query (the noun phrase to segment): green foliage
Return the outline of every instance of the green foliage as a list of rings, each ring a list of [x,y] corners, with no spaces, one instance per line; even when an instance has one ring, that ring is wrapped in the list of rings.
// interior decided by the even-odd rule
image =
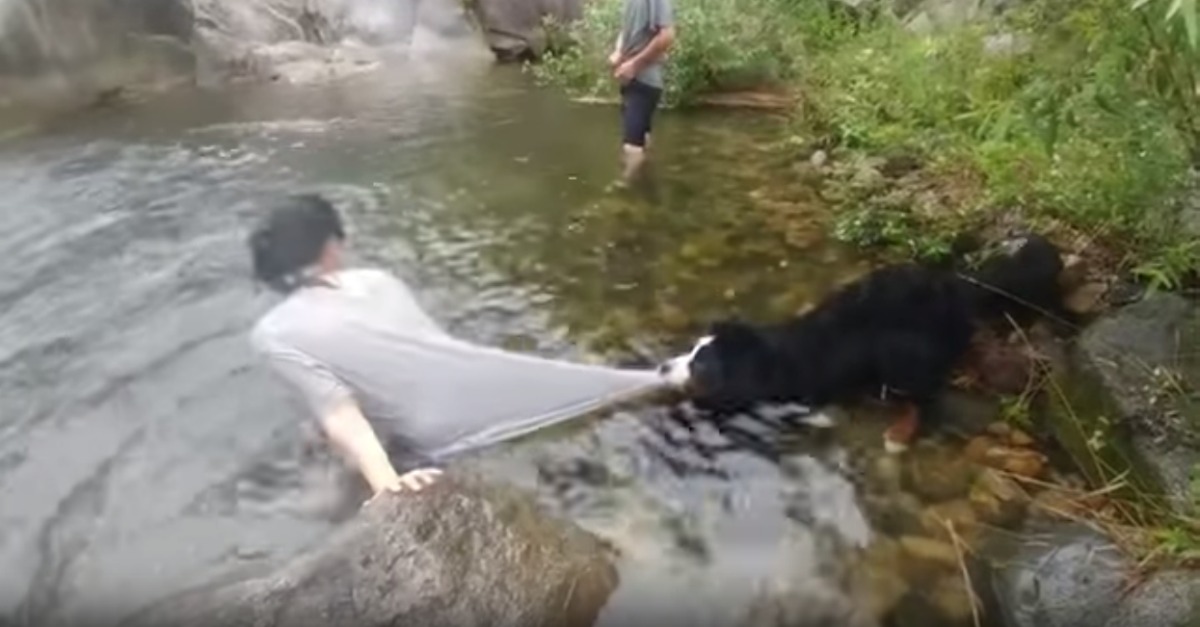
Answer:
[[[1022,394],[1015,396],[1008,396],[1001,398],[1000,415],[1005,422],[1013,426],[1026,430],[1034,428],[1031,405],[1032,399],[1032,394]]]
[[[781,84],[797,77],[806,42],[815,41],[824,44],[837,40],[848,30],[845,20],[819,3],[807,0],[675,0],[675,14],[679,36],[667,59],[668,81],[664,100],[671,104],[687,104],[697,97],[708,93]],[[606,64],[620,28],[622,0],[593,0],[585,5],[583,19],[565,30],[570,44],[552,51],[533,70],[538,79],[564,87],[575,96],[600,97],[612,94],[617,87]]]
[[[1164,36],[1172,30],[1152,28],[1122,0],[1034,1],[997,23],[974,25],[931,37],[916,36],[895,24],[881,23],[851,43],[814,59],[806,81],[814,115],[847,147],[871,152],[899,145],[924,154],[933,162],[975,172],[983,177],[985,194],[976,199],[976,208],[1019,207],[1027,214],[1052,217],[1130,248],[1162,285],[1175,286],[1200,260],[1196,246],[1181,242],[1174,199],[1181,190],[1199,135],[1193,132],[1194,98],[1176,99],[1176,92],[1193,88],[1195,52]],[[1164,67],[1176,70],[1177,81],[1152,80]]]
[[[1184,239],[1176,243],[1165,246],[1158,254],[1140,263],[1133,268],[1133,274],[1141,278],[1153,290],[1174,290],[1183,287],[1183,279],[1200,267],[1200,241]]]
[[[839,213],[834,223],[833,234],[838,240],[865,248],[882,248],[903,249],[909,256],[919,259],[934,261],[945,259],[951,252],[950,242],[945,233],[923,229],[909,212],[883,208],[867,207]]]
[[[1187,188],[1189,167],[1200,162],[1200,57],[1196,0],[1030,0],[996,19],[921,36],[890,17],[852,19],[827,0],[676,0],[680,35],[669,59],[668,101],[684,104],[707,92],[783,83],[799,88],[807,98],[803,126],[829,137],[846,152],[876,153],[896,147],[922,156],[931,170],[980,180],[979,193],[959,199],[958,214],[975,214],[977,219],[921,222],[896,209],[863,208],[860,197],[841,209],[833,226],[837,238],[866,245],[899,247],[914,255],[937,256],[949,234],[929,235],[929,230],[986,222],[990,211],[1014,208],[1035,219],[1051,218],[1131,252],[1135,272],[1157,287],[1176,288],[1200,265],[1200,246],[1184,240],[1176,200]],[[616,91],[605,62],[619,27],[621,0],[592,0],[582,21],[567,30],[568,44],[535,69],[539,77],[580,95],[603,96]]]

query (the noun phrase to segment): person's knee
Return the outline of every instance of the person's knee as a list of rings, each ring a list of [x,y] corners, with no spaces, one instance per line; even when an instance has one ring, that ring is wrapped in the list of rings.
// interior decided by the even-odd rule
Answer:
[[[645,129],[644,119],[635,112],[625,118],[623,132],[623,144],[627,147],[632,147],[640,149],[644,149],[648,134]]]
[[[623,126],[623,143],[628,146],[644,149],[646,145],[650,129],[650,122],[653,111],[652,103],[642,94],[631,90],[628,97],[625,101],[623,108],[622,122]]]

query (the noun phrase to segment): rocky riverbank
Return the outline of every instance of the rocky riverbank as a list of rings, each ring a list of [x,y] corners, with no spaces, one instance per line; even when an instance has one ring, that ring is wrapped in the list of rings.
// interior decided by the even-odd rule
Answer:
[[[1200,338],[1200,310],[1195,302],[1173,294],[1157,294],[1108,313],[1085,330],[1072,350],[1069,366],[1051,379],[1045,427],[1089,478],[1090,488],[1076,490],[1071,498],[1059,499],[1029,523],[1020,537],[1007,539],[993,582],[1008,627],[1132,627],[1152,624],[1167,627],[1194,627],[1200,620],[1200,544],[1200,426],[1196,392]]]
[[[60,104],[66,107],[114,101],[112,94],[171,87],[181,84],[218,85],[239,79],[305,82],[333,79],[374,69],[389,55],[408,52],[415,41],[458,52],[485,54],[489,48],[498,60],[522,60],[539,55],[546,47],[545,19],[570,20],[579,16],[581,4],[578,0],[477,1],[462,5],[455,0],[409,0],[385,4],[356,0],[169,0],[162,2],[72,2],[65,0],[15,0],[0,6],[0,106],[23,103]]]
[[[386,497],[369,505],[349,524],[311,551],[264,575],[213,585],[166,600],[124,623],[129,627],[168,625],[260,625],[266,627],[298,627],[308,625],[352,624],[362,627],[384,627],[400,623],[448,627],[498,625],[514,627],[528,625],[591,626],[618,581],[605,547],[599,540],[570,523],[557,520],[539,511],[529,498],[511,489],[481,484],[468,478],[447,477],[443,482],[419,494]]]

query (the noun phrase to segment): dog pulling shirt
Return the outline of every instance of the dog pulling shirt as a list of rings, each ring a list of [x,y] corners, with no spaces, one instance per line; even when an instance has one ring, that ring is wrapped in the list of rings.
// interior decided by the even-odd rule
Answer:
[[[523,435],[661,385],[655,372],[623,370],[556,361],[473,344],[453,337],[444,331],[424,312],[400,279],[380,270],[356,269],[333,274],[330,285],[315,284],[301,287],[267,313],[250,333],[253,347],[269,362],[273,371],[297,393],[316,417],[322,417],[348,398],[354,400],[382,439],[399,438],[413,453],[434,459]]]

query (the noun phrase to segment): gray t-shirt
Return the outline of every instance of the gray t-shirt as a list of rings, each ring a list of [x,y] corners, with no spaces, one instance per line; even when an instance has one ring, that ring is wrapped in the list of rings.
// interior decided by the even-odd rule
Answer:
[[[471,344],[448,335],[424,312],[403,283],[386,272],[368,269],[345,270],[331,277],[336,285],[303,287],[278,304],[257,323],[250,336],[255,350],[265,357],[274,371],[300,395],[316,418],[322,416],[347,399],[355,400],[382,439],[402,441],[412,453],[432,459],[515,437],[597,409],[620,398],[643,392],[660,384],[658,374],[562,362]]]
[[[621,53],[623,58],[628,58],[639,53],[654,37],[660,29],[673,26],[674,22],[672,0],[625,0],[621,29],[622,44]],[[663,58],[647,65],[636,77],[637,80],[650,86],[662,89],[664,85],[663,76]]]

